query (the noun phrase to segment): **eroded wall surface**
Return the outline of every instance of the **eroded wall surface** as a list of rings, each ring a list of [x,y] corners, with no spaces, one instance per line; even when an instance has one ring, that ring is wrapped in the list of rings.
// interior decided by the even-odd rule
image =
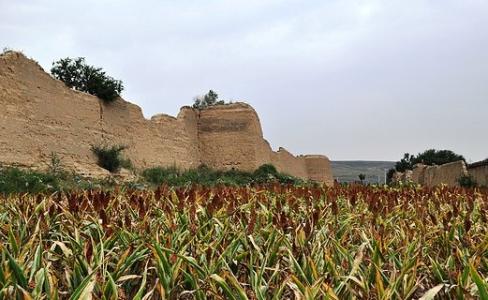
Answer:
[[[417,164],[414,168],[412,172],[411,179],[414,182],[423,185],[425,184],[425,171],[428,166],[421,164]]]
[[[54,79],[36,63],[19,53],[11,52],[0,56],[0,164],[33,168],[46,168],[52,153],[58,155],[65,167],[89,176],[106,175],[107,172],[97,166],[95,157],[90,149],[92,145],[124,145],[128,147],[124,153],[138,169],[156,166],[175,166],[186,169],[196,167],[202,163],[217,169],[237,169],[251,171],[266,163],[275,164],[280,171],[305,179],[312,179],[332,183],[332,177],[329,160],[324,156],[302,156],[296,157],[284,149],[273,152],[268,142],[264,139],[258,115],[251,106],[241,103],[218,106],[199,111],[188,107],[183,107],[177,117],[161,114],[146,120],[138,106],[120,99],[106,105],[96,97],[67,88],[62,82]]]
[[[302,156],[296,157],[289,152],[283,148],[279,148],[278,151],[271,154],[271,160],[272,164],[276,166],[279,171],[298,177],[304,178],[309,177],[307,170],[306,162]]]
[[[394,177],[394,181],[409,181],[430,187],[437,186],[443,184],[450,186],[459,186],[459,179],[464,176],[468,176],[468,171],[464,161],[458,161],[438,166],[427,166],[420,164],[416,165],[413,170],[408,170],[404,173],[397,173]]]
[[[202,163],[217,169],[237,169],[249,171],[253,171],[263,164],[270,163],[276,166],[279,171],[301,178],[314,180],[333,184],[329,158],[323,155],[295,156],[282,147],[277,152],[273,152],[268,142],[264,139],[260,122],[258,115],[250,105],[243,103],[236,103],[226,105],[212,107],[199,112],[198,123],[198,137],[200,145],[200,156]]]
[[[478,185],[482,187],[488,187],[488,164],[483,164],[485,165],[480,165],[475,167],[471,167],[468,169],[469,175],[471,175]]]
[[[304,157],[307,171],[309,179],[320,182],[324,182],[328,185],[333,185],[334,179],[331,172],[323,172],[323,170],[327,170],[331,169],[330,162],[328,158],[322,155],[306,155]]]
[[[425,179],[424,185],[429,186],[437,186],[443,184],[450,186],[459,186],[459,179],[464,176],[468,176],[466,165],[463,161],[459,161],[437,166],[430,166],[425,169],[424,181]]]
[[[35,168],[41,168],[48,163],[51,153],[55,153],[66,166],[86,175],[94,175],[106,173],[96,165],[96,159],[91,150],[91,145],[127,145],[126,155],[136,167],[143,168],[152,166],[176,164],[185,168],[199,165],[196,126],[196,115],[193,110],[183,109],[178,117],[153,120],[147,120],[143,117],[141,109],[137,106],[121,99],[106,105],[96,97],[69,89],[62,82],[55,80],[41,69],[39,65],[18,53],[9,53],[0,57],[0,106],[5,108],[0,112],[0,163],[7,165],[16,165]]]
[[[217,169],[232,169],[232,168],[249,171],[253,171],[258,167],[257,163],[258,157],[258,147],[261,145],[263,137],[260,124],[259,119],[256,113],[249,105],[242,103],[236,103],[234,104],[211,107],[207,109],[199,111],[198,126],[198,134],[200,149],[200,156],[202,163]]]

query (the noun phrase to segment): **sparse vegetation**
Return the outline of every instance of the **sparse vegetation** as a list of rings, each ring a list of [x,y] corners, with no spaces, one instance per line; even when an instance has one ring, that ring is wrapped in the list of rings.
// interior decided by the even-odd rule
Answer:
[[[222,185],[233,186],[242,186],[252,184],[260,184],[272,182],[277,182],[285,184],[295,184],[304,183],[300,179],[278,172],[274,166],[270,165],[263,165],[254,172],[247,172],[236,170],[230,170],[224,171],[211,169],[204,165],[195,169],[185,170],[181,170],[175,167],[164,168],[160,167],[152,168],[144,170],[142,174],[145,180],[153,185],[158,186],[162,184],[167,184],[171,186],[187,186],[193,184],[208,186]]]
[[[391,184],[393,179],[393,177],[396,171],[395,169],[389,169],[386,176],[386,182],[387,184]]]
[[[211,106],[225,104],[225,100],[219,100],[219,97],[217,93],[212,90],[209,90],[209,92],[203,96],[196,97],[194,101],[193,108],[200,109],[204,109]]]
[[[477,182],[475,180],[472,176],[468,175],[469,176],[462,176],[458,181],[460,186],[466,188],[474,188],[477,186]]]
[[[362,182],[366,179],[366,175],[361,173],[361,174],[358,175],[358,177],[361,183],[364,183]]]
[[[163,184],[174,186],[189,186],[195,184],[205,186],[214,186],[219,185],[236,187],[249,185],[273,183],[290,184],[297,185],[306,183],[298,178],[284,174],[264,171],[267,167],[255,172],[246,172],[235,170],[221,171],[212,169],[203,165],[198,168],[187,170],[181,170],[175,167],[163,168],[159,167],[143,170],[140,177],[135,177],[133,181],[123,182],[122,185],[132,188],[141,189],[151,187],[155,188]],[[19,193],[50,193],[58,191],[88,190],[95,188],[106,190],[112,190],[119,182],[110,177],[103,179],[96,179],[84,178],[74,173],[70,173],[59,167],[48,166],[47,170],[43,172],[11,168],[0,169],[0,193],[6,194]],[[123,164],[128,162],[119,156],[121,167],[128,168]],[[107,151],[111,152],[109,161],[113,161],[113,151]],[[104,147],[110,149],[115,147]]]
[[[27,193],[31,194],[44,193],[52,193],[62,191],[74,191],[95,189],[112,190],[117,183],[111,178],[101,179],[85,178],[79,175],[62,170],[54,173],[49,169],[45,171],[36,171],[9,167],[7,168],[0,168],[0,194],[8,195],[11,194],[20,194]],[[128,186],[138,186],[138,184],[129,182],[124,184]]]
[[[38,193],[56,190],[59,188],[59,178],[52,174],[27,170],[23,170],[16,168],[0,168],[0,194],[23,193]]]
[[[2,50],[1,56],[2,55],[4,55],[8,53],[9,53],[14,51],[9,47],[4,47]]]
[[[98,160],[98,165],[112,173],[116,172],[122,167],[131,165],[130,162],[122,157],[122,151],[128,147],[119,145],[111,146],[101,145],[103,146],[92,146],[91,151],[97,156]]]
[[[53,175],[56,176],[63,172],[63,170],[61,164],[61,160],[57,154],[53,152],[50,155],[50,162],[48,166],[48,172]]]
[[[106,102],[112,102],[117,98],[124,89],[122,81],[116,80],[105,73],[101,68],[97,68],[86,64],[85,59],[86,58],[81,57],[77,58],[65,58],[54,62],[51,72],[54,77],[62,81],[69,87],[98,97]]]

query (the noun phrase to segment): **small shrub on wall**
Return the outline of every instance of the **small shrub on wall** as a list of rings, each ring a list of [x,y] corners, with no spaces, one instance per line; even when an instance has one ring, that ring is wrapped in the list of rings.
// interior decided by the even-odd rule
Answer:
[[[217,93],[212,90],[209,90],[209,92],[203,96],[196,97],[194,101],[193,108],[198,109],[204,109],[209,107],[212,106],[225,104],[225,101],[219,99],[219,97]]]
[[[117,145],[115,146],[92,146],[91,151],[97,156],[98,160],[98,165],[103,168],[113,173],[118,171],[121,167],[125,167],[130,165],[130,161],[123,158],[121,152],[127,148],[126,146]]]

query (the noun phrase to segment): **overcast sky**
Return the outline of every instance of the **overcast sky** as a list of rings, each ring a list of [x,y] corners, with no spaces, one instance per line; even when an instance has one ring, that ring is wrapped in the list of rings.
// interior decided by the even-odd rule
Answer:
[[[404,152],[417,153],[428,148],[451,149],[474,161],[488,158],[488,1],[482,0],[401,0],[373,1],[323,0],[163,1],[134,1],[112,0],[56,1],[0,0],[0,46],[20,50],[49,70],[52,62],[62,57],[86,57],[88,63],[102,67],[112,76],[122,80],[125,85],[124,98],[141,106],[146,117],[161,112],[176,115],[182,105],[191,104],[194,97],[214,88],[224,100],[245,101],[254,106],[260,116],[265,136],[275,150],[281,145],[294,153],[322,153],[334,160],[360,159],[377,160],[398,160]]]

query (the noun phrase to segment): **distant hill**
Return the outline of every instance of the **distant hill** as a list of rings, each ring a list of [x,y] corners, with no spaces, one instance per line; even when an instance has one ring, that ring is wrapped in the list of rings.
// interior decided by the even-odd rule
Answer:
[[[358,174],[366,174],[366,182],[373,183],[384,182],[385,178],[385,171],[394,167],[395,162],[387,161],[331,161],[332,172],[334,179],[336,179],[340,182],[348,182],[359,181]]]

